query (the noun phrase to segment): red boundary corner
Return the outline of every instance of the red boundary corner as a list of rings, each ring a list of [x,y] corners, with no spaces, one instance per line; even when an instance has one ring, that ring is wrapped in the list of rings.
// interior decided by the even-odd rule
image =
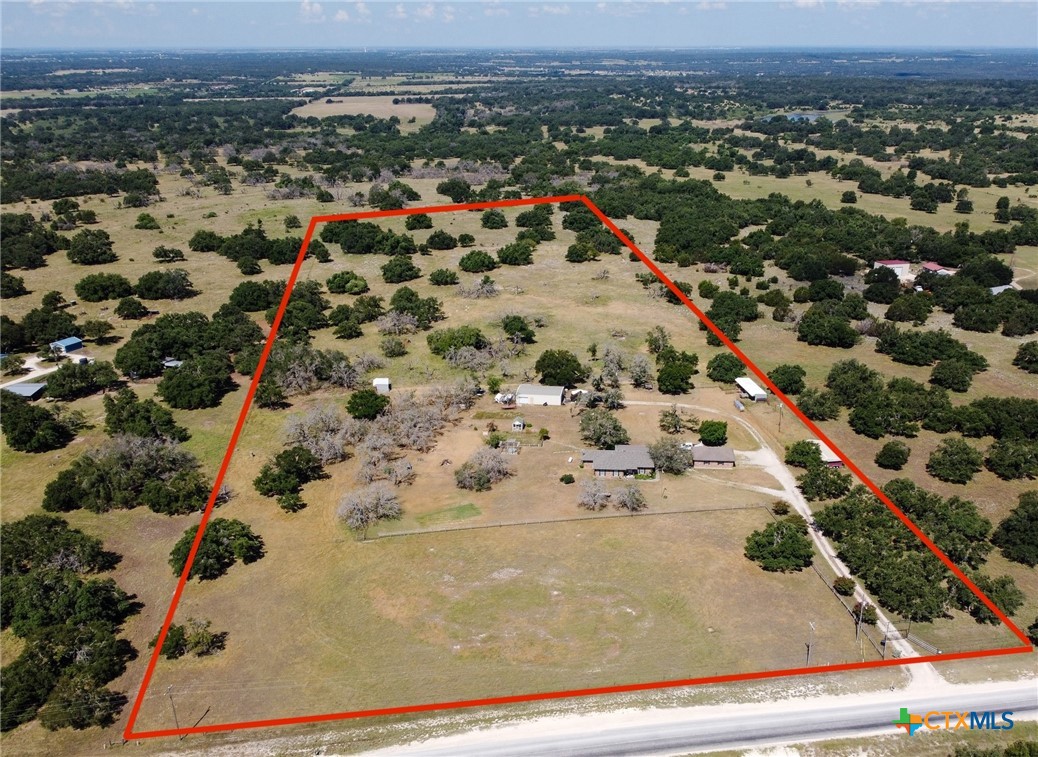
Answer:
[[[582,195],[559,196],[315,216],[310,221],[225,453],[183,570],[175,590],[123,734],[125,739],[141,739],[289,725],[555,699],[792,676],[1026,653],[1031,652],[1031,644],[1023,632],[882,492],[763,372],[588,198]],[[1022,646],[899,659],[884,660],[632,684],[412,705],[375,709],[136,732],[134,728],[146,692],[155,670],[162,646],[182,595],[201,540],[251,406],[252,401],[317,224],[326,222],[522,206],[559,202],[582,202],[663,283],[724,345],[820,439],[833,449],[849,470],[915,534],[929,550],[993,612],[1021,642]]]

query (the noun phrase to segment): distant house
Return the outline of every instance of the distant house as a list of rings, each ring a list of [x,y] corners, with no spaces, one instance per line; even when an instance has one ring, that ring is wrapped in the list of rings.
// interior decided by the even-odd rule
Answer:
[[[902,260],[878,260],[873,263],[873,269],[884,267],[889,268],[895,272],[899,279],[907,279],[911,277],[910,272],[910,262]]]
[[[46,383],[21,383],[4,387],[3,391],[7,391],[30,400],[34,400],[38,399],[44,394],[46,387]]]
[[[957,271],[957,269],[943,266],[933,262],[924,262],[921,267],[922,271],[934,273],[938,275],[945,276],[954,275]]]
[[[1006,285],[997,286],[989,288],[992,295],[997,295],[1002,293],[1006,291],[1015,289],[1011,283]]]
[[[565,388],[561,386],[544,386],[537,384],[520,384],[516,392],[516,403],[520,405],[537,405],[562,406]]]
[[[389,394],[391,390],[391,382],[389,378],[380,377],[373,379],[372,384],[375,390],[379,394]]]
[[[692,448],[693,463],[695,468],[735,468],[735,453],[733,449],[728,447],[711,447],[703,445],[697,445]]]
[[[516,431],[520,432],[525,430],[525,423],[524,419],[520,416],[515,418],[512,423],[512,431]]]
[[[164,369],[175,368],[179,368],[183,364],[182,360],[172,358],[168,358],[163,361],[162,365]]]
[[[602,477],[632,477],[636,475],[655,475],[655,467],[646,445],[618,445],[612,450],[582,450],[582,464],[591,465],[595,476]]]
[[[820,440],[816,439],[809,439],[808,441],[819,446],[820,450],[822,463],[827,467],[834,468],[839,468],[844,467],[844,463],[829,446]]]
[[[734,380],[739,390],[741,395],[756,402],[768,401],[768,392],[751,379],[747,377],[739,377]]]
[[[52,352],[58,355],[64,355],[82,349],[84,345],[82,339],[75,337],[68,337],[63,339],[51,342],[49,346]]]

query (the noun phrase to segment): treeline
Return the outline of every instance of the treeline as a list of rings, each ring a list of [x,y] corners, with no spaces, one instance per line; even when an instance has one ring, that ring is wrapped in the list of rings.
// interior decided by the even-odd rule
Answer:
[[[968,612],[979,622],[996,623],[998,617],[984,605],[898,520],[890,510],[864,487],[859,485],[843,499],[818,511],[814,519],[825,535],[837,543],[839,556],[882,606],[906,619],[926,622],[943,617],[953,608]],[[882,488],[884,493],[930,537],[938,547],[976,583],[1002,611],[1011,616],[1023,605],[1023,595],[1009,575],[992,578],[980,572],[992,548],[992,523],[982,516],[972,502],[955,497],[945,499],[922,488],[906,479],[895,479]],[[1034,492],[1021,496],[1020,509],[1034,510]],[[998,541],[1005,541],[1005,528],[1000,527]],[[1010,526],[1013,536],[1010,540],[1014,544],[1020,535]],[[1032,515],[1028,525],[1032,530],[1036,523]],[[1012,548],[1006,554],[1011,560],[1016,553]]]
[[[5,161],[0,187],[5,202],[14,202],[28,198],[48,200],[94,194],[116,195],[121,192],[146,196],[159,194],[156,175],[147,169],[118,170],[80,169],[70,166],[56,168],[36,163],[37,157],[24,161]]]
[[[0,602],[0,626],[25,641],[22,652],[2,669],[3,697],[0,706],[0,731],[10,730],[39,716],[42,725],[50,730],[66,727],[110,726],[127,698],[105,686],[120,675],[136,653],[128,641],[118,637],[123,622],[141,607],[110,578],[96,577],[116,566],[120,556],[104,550],[100,541],[70,527],[63,519],[48,515],[31,515],[0,527],[4,547],[0,563],[0,581],[3,590]]]

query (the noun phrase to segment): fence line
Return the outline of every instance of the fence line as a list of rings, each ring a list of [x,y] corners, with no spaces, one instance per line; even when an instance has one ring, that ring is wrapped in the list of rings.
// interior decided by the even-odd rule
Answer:
[[[550,524],[598,520],[622,518],[649,517],[656,517],[672,515],[683,515],[759,509],[760,505],[739,506],[716,508],[658,511],[646,511],[631,513],[608,513],[581,515],[564,518],[512,521],[499,523],[478,524],[426,529],[415,529],[403,531],[380,533],[375,536],[377,539],[431,534],[437,533]]]

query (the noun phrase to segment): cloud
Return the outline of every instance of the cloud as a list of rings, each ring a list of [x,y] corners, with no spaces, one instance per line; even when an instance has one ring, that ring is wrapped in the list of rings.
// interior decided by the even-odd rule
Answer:
[[[390,18],[399,20],[403,20],[407,19],[408,15],[405,7],[402,3],[398,3],[395,7],[389,14]]]
[[[455,17],[455,8],[451,5],[445,5],[441,7],[441,20],[445,23],[450,23],[454,21]]]
[[[807,8],[821,8],[824,4],[823,0],[793,0],[793,7],[804,9]]]
[[[497,0],[493,0],[484,7],[483,13],[485,16],[496,17],[504,17],[510,15],[510,11],[506,8],[501,6],[500,2]]]
[[[703,0],[696,5],[696,9],[700,11],[722,11],[727,10],[728,4],[723,0],[717,1]]]
[[[552,4],[545,3],[541,4],[528,6],[528,13],[533,16],[546,15],[568,15],[571,11],[569,4],[565,3],[559,4]]]
[[[324,21],[325,17],[322,5],[318,2],[314,2],[311,0],[301,0],[300,7],[300,16],[305,23],[318,23]]]
[[[371,13],[370,9],[364,1],[360,1],[355,3],[354,4],[354,10],[358,17],[365,18],[370,17]]]
[[[435,6],[431,3],[427,3],[415,9],[415,16],[424,19],[431,19],[435,13]]]
[[[607,2],[603,1],[596,4],[596,9],[599,13],[616,17],[631,17],[641,15],[648,11],[648,3],[634,2],[630,0],[625,0],[622,2]]]
[[[333,20],[340,23],[344,23],[350,21],[350,17],[349,12],[343,9],[339,9],[336,13]]]

